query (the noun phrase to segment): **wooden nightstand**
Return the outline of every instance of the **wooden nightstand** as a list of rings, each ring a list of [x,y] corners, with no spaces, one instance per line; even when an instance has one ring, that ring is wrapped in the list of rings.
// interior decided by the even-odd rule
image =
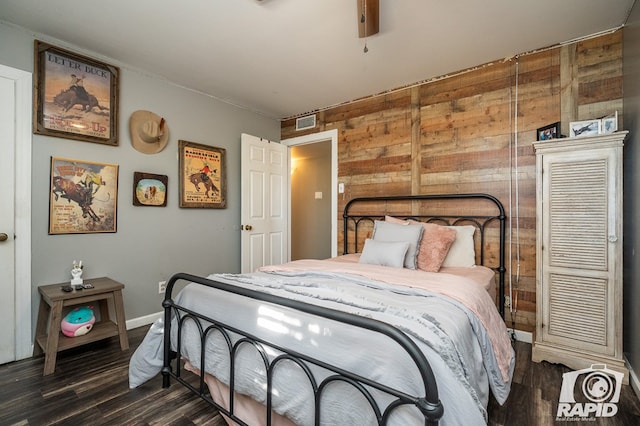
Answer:
[[[90,279],[85,279],[83,283],[93,285],[92,289],[75,290],[71,292],[62,292],[62,287],[68,285],[68,282],[38,287],[40,295],[40,302],[35,337],[33,357],[45,354],[44,375],[52,374],[55,368],[57,352],[115,336],[119,335],[121,349],[125,350],[129,348],[122,294],[123,284],[106,277]],[[61,333],[62,312],[64,307],[85,304],[89,304],[97,302],[96,321],[91,331],[83,336],[73,337],[68,337]],[[110,311],[115,312],[115,323],[111,317]]]

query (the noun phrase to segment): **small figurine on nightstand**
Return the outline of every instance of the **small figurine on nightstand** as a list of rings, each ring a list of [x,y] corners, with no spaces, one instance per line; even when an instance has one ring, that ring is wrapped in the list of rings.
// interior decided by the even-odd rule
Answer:
[[[77,290],[83,288],[83,279],[81,278],[83,270],[82,260],[78,264],[74,259],[73,266],[71,271],[72,279],[70,283],[73,288]]]

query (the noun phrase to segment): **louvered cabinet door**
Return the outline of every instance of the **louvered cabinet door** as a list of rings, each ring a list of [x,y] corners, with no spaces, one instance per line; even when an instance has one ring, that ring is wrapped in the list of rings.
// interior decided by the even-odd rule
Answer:
[[[599,149],[585,152],[573,152],[544,156],[543,161],[543,185],[546,205],[543,210],[542,233],[545,243],[542,252],[544,266],[542,279],[546,284],[542,289],[543,340],[613,356],[614,312],[615,269],[608,259],[615,257],[615,244],[609,244],[608,237],[616,235],[615,220],[609,220],[615,217],[615,176],[616,166],[615,151],[608,149]]]
[[[627,374],[622,358],[622,147],[627,131],[613,134],[579,138],[570,138],[534,144],[537,158],[537,216],[536,333],[533,349],[533,360],[561,363],[575,369],[588,367],[600,362]]]

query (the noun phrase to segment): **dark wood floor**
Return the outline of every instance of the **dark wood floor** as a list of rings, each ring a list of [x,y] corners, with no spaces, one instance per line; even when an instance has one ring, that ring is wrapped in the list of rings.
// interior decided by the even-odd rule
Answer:
[[[617,403],[618,411],[615,416],[608,418],[601,417],[596,419],[592,416],[591,421],[555,421],[562,382],[562,374],[573,370],[564,366],[552,364],[546,362],[536,363],[531,361],[531,344],[520,342],[515,342],[516,356],[516,365],[510,395],[504,406],[499,406],[492,398],[488,408],[490,425],[533,425],[537,426],[550,425],[558,426],[563,425],[596,425],[619,426],[640,426],[640,401],[630,386],[623,385],[619,402]]]
[[[138,388],[130,390],[128,386],[128,365],[129,359],[146,334],[147,326],[128,331],[131,349],[121,352],[117,337],[59,353],[55,373],[49,376],[42,377],[44,358],[28,359],[0,366],[0,425],[168,425],[174,426],[185,425],[226,425],[223,419],[203,401],[191,395],[184,387],[176,385],[162,390],[161,377],[156,377]]]
[[[204,402],[188,393],[182,386],[175,385],[162,390],[160,376],[133,390],[128,389],[128,360],[144,336],[148,326],[128,331],[131,349],[120,352],[117,337],[60,353],[54,375],[42,377],[43,358],[29,359],[0,366],[0,425],[176,425],[225,425],[224,420]],[[531,344],[516,342],[517,362],[511,394],[503,407],[492,401],[489,406],[489,424],[510,426],[578,424],[601,425],[640,425],[640,402],[629,386],[624,385],[616,416],[589,422],[556,422],[555,418],[563,373],[569,371],[566,367],[543,363],[531,363]]]

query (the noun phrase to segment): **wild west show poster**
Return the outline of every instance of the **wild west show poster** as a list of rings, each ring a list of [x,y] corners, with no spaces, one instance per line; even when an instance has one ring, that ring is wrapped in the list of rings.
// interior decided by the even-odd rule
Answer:
[[[65,56],[50,49],[44,53],[44,72],[45,70],[43,113],[43,124],[46,129],[81,135],[107,139],[111,139],[111,117],[110,113],[111,85],[112,75],[108,68],[103,68]],[[85,98],[83,103],[76,103],[71,106],[65,97],[75,95],[71,90],[75,90],[72,86],[80,87],[80,96]]]
[[[224,156],[225,150],[204,145],[182,141],[182,177],[184,184],[181,203],[183,207],[225,208],[224,185]]]
[[[51,182],[49,228],[49,234],[96,233],[116,232],[117,187],[118,169],[117,165],[51,157]]]

